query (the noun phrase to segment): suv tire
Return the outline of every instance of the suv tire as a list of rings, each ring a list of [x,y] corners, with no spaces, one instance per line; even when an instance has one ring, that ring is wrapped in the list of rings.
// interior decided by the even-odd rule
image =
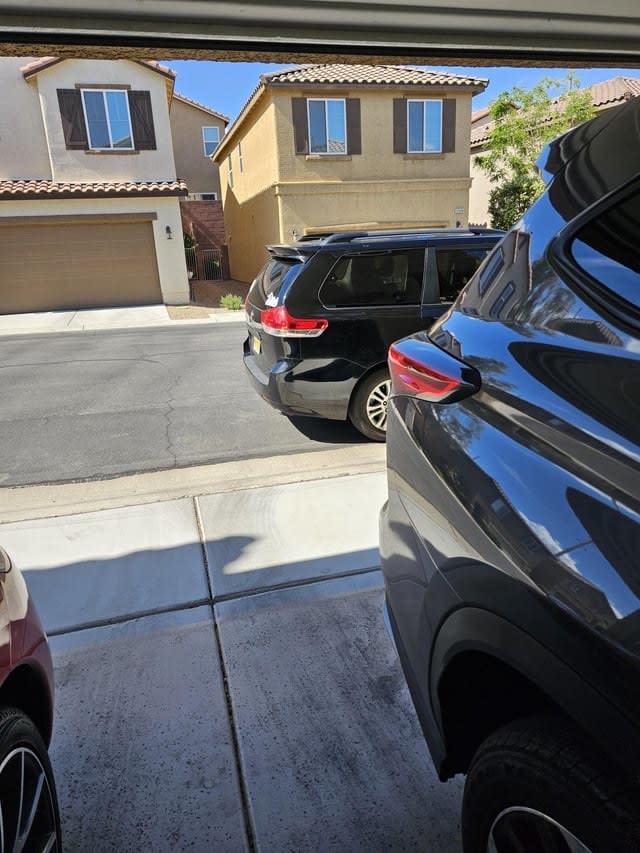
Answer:
[[[627,853],[640,850],[640,798],[638,788],[619,774],[576,729],[562,719],[549,715],[518,720],[498,730],[482,743],[472,760],[465,784],[462,817],[463,853],[511,853],[522,850],[543,850],[547,853],[566,851],[598,853]]]
[[[390,377],[387,368],[380,368],[367,376],[356,388],[351,399],[349,410],[349,419],[355,428],[366,437],[372,440],[381,442],[386,440],[386,423],[387,407],[390,391]]]

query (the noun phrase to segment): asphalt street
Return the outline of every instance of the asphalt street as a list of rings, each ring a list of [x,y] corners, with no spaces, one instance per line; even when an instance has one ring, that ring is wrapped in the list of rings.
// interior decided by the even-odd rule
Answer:
[[[176,327],[114,329],[76,333],[16,335],[0,339],[0,486],[10,486],[101,479],[123,474],[183,467],[231,460],[329,448],[364,442],[349,424],[300,418],[293,422],[272,409],[255,394],[246,378],[241,355],[245,332],[243,323],[189,326],[183,323]]]

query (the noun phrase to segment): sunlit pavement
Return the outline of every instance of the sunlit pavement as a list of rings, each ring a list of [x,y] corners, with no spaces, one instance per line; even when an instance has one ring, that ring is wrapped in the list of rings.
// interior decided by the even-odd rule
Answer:
[[[22,567],[50,637],[56,664],[57,704],[52,756],[57,777],[66,851],[317,851],[459,851],[460,781],[441,785],[436,779],[382,615],[382,579],[378,568],[377,519],[387,491],[384,472],[380,471],[239,488],[95,511],[0,525],[0,540]]]

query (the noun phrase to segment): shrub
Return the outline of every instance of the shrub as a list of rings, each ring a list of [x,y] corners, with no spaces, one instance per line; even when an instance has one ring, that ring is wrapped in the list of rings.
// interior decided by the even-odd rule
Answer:
[[[229,293],[221,297],[220,302],[221,307],[226,308],[232,310],[238,310],[242,309],[244,303],[240,296]]]

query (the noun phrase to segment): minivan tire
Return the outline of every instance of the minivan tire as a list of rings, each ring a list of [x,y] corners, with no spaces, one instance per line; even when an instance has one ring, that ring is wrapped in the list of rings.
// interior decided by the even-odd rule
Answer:
[[[366,437],[374,441],[382,442],[386,440],[386,418],[387,406],[390,390],[390,377],[387,368],[380,368],[367,376],[356,388],[351,399],[349,409],[349,419],[355,428]],[[377,419],[376,414],[380,415],[380,420]]]
[[[482,743],[473,758],[465,783],[462,814],[463,853],[512,853],[517,850],[543,850],[548,853],[571,849],[583,853],[583,847],[572,845],[576,839],[591,853],[629,853],[640,850],[640,795],[632,781],[625,779],[567,720],[551,715],[540,715],[515,721],[499,729]]]

